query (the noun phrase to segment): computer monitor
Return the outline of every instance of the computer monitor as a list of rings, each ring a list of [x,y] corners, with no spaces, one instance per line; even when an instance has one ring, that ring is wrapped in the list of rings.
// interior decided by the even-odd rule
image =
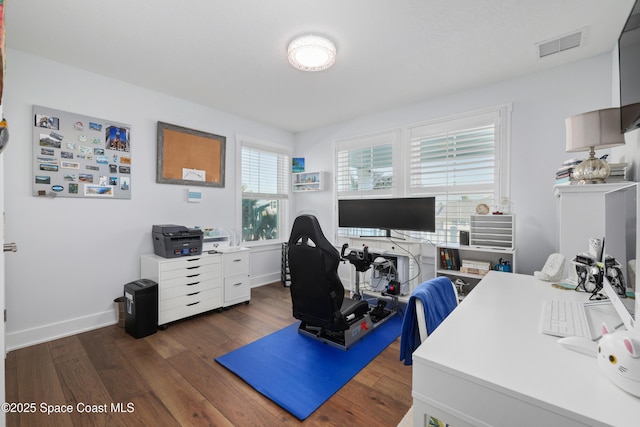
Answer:
[[[619,264],[624,278],[625,287],[627,292],[633,292],[638,289],[636,277],[634,283],[630,283],[630,276],[633,281],[634,275],[628,261],[635,261],[636,255],[639,251],[637,236],[638,188],[636,184],[631,184],[604,194],[605,209],[605,227],[604,252],[607,256],[615,258]],[[621,295],[605,276],[603,280],[603,290],[611,301],[621,319],[628,330],[634,329],[636,306],[636,299]]]

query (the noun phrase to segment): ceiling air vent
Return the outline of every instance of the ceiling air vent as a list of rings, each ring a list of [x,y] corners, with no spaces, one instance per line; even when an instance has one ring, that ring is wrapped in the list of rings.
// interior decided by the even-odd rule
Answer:
[[[539,58],[541,58],[573,48],[581,46],[584,36],[584,29],[579,31],[547,41],[538,43],[538,50]]]

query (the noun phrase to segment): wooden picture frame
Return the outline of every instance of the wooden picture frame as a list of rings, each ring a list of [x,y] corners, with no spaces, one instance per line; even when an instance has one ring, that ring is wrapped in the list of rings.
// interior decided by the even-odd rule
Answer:
[[[157,171],[156,182],[161,183],[182,185],[216,187],[225,188],[225,169],[226,137],[162,122],[157,122]]]

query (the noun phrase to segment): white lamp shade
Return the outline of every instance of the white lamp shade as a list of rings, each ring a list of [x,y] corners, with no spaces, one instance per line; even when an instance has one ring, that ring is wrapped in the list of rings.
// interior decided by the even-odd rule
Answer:
[[[565,120],[566,128],[566,152],[590,151],[590,147],[599,148],[608,148],[624,144],[624,136],[621,132],[620,127],[620,108],[609,108],[576,115]]]
[[[334,44],[329,40],[325,38],[313,35],[305,35],[295,39],[288,45],[288,59],[291,65],[303,71],[319,71],[327,69],[335,63],[336,55],[336,49]]]

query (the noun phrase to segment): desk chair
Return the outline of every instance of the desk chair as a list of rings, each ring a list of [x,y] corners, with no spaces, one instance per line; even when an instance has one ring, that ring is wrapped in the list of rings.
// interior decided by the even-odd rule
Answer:
[[[369,314],[369,304],[365,301],[345,298],[345,291],[337,272],[340,256],[337,250],[325,237],[315,216],[311,215],[302,215],[295,218],[288,244],[288,255],[291,280],[290,288],[294,317],[300,320],[299,332],[345,350],[373,330],[373,324]]]
[[[428,280],[415,289],[409,299],[402,327],[400,350],[400,360],[404,360],[405,365],[412,365],[412,354],[417,348],[440,324],[458,305],[458,294],[455,285],[448,277],[443,276]]]

